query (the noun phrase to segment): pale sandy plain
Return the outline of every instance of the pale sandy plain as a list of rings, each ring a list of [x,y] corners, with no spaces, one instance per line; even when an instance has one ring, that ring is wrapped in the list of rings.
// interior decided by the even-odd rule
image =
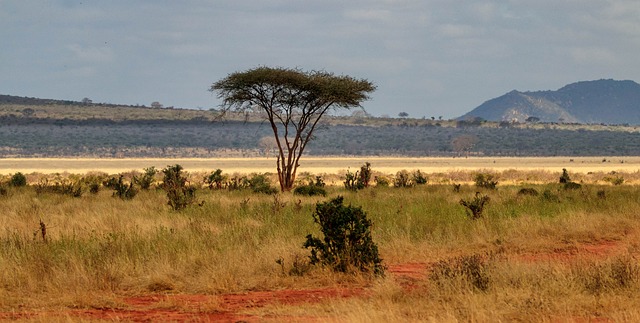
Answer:
[[[609,172],[613,171],[631,173],[640,171],[640,157],[473,157],[466,158],[438,157],[423,157],[419,158],[401,157],[303,157],[300,162],[299,172],[308,172],[312,174],[342,174],[347,170],[355,171],[365,162],[370,162],[374,170],[384,173],[393,174],[400,170],[420,170],[427,173],[439,173],[455,171],[489,170],[498,171],[512,170],[527,171],[535,170],[560,171],[565,167],[574,172],[586,173],[591,172]],[[80,158],[12,158],[0,159],[0,174],[12,174],[16,172],[28,173],[64,173],[81,174],[96,171],[112,174],[143,169],[152,166],[161,169],[169,165],[180,164],[188,172],[212,171],[219,168],[226,173],[233,173],[276,172],[276,158],[264,158],[245,158],[151,159],[137,158],[115,159]]]

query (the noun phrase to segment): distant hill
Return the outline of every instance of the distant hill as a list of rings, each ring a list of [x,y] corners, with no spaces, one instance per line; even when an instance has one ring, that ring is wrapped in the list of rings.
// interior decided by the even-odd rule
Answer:
[[[524,122],[528,119],[532,121],[549,122],[604,124],[640,124],[640,84],[633,81],[603,80],[586,81],[569,84],[556,91],[519,92],[515,90],[486,102],[459,118],[468,119],[476,117],[491,121],[511,121]]]

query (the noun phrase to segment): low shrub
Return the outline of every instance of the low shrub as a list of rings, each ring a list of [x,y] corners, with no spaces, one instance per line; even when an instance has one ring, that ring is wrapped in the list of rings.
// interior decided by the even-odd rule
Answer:
[[[223,175],[221,169],[215,169],[217,170],[213,172],[204,178],[204,181],[210,189],[221,189],[225,186],[224,185],[227,180],[227,176]]]
[[[18,172],[13,175],[12,176],[9,182],[10,185],[14,187],[23,187],[27,185],[27,179],[25,175],[20,172]]]
[[[423,185],[428,183],[428,178],[422,174],[423,173],[419,170],[418,170],[413,173],[413,182],[417,185]]]
[[[278,189],[272,186],[268,177],[264,174],[254,174],[248,181],[248,187],[255,193],[261,193],[270,195],[278,193]]]
[[[147,168],[144,169],[144,173],[139,177],[134,177],[133,180],[140,188],[144,190],[148,190],[151,186],[155,180],[155,177],[158,172],[155,168],[154,166]]]
[[[476,186],[480,188],[492,189],[496,189],[498,182],[497,180],[494,180],[494,175],[490,174],[479,173],[475,175],[474,180]]]
[[[313,214],[314,222],[320,225],[320,229],[324,237],[322,239],[314,237],[310,234],[306,238],[303,248],[311,248],[310,264],[314,265],[318,264],[327,266],[337,272],[349,272],[355,269],[361,272],[368,272],[378,275],[384,275],[384,267],[378,253],[378,246],[372,241],[371,228],[372,224],[363,210],[359,207],[343,206],[343,197],[340,196],[324,203],[318,203]]]
[[[308,184],[303,186],[299,186],[294,189],[294,194],[299,195],[313,196],[316,195],[326,196],[327,193],[324,187],[325,184],[320,176],[316,176],[316,182],[310,180]]]
[[[185,208],[195,201],[196,188],[190,185],[189,184],[186,177],[182,172],[183,168],[181,165],[177,164],[172,166],[168,166],[162,170],[164,177],[162,187],[166,191],[168,200],[168,205],[172,207],[172,209],[177,211]]]
[[[117,197],[124,200],[128,200],[132,199],[137,195],[138,191],[134,186],[134,182],[128,183],[128,184],[124,182],[124,176],[120,175],[118,179],[112,178],[108,180],[108,184],[114,191],[112,195],[113,197]]]
[[[405,170],[402,170],[397,172],[395,177],[394,180],[394,187],[411,187],[415,184],[414,183],[411,179],[409,172]]]
[[[459,203],[466,208],[465,210],[468,217],[474,220],[481,218],[483,215],[484,207],[490,200],[489,196],[480,194],[480,192],[476,192],[474,198],[467,200],[461,199]]]

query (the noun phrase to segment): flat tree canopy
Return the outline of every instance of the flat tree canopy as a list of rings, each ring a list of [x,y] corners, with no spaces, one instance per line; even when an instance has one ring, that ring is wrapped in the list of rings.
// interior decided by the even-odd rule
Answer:
[[[212,85],[210,91],[218,93],[218,98],[223,100],[223,111],[241,111],[257,107],[265,112],[274,134],[279,152],[277,162],[277,170],[282,191],[292,190],[300,158],[322,116],[332,109],[347,109],[360,106],[361,102],[369,99],[368,94],[377,88],[369,81],[348,76],[339,76],[323,71],[313,71],[307,72],[297,69],[258,67],[247,71],[233,73]]]

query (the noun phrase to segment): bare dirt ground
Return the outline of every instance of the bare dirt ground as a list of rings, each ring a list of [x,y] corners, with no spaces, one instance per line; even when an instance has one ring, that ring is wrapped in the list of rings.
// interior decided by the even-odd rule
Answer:
[[[124,296],[119,299],[119,305],[112,308],[66,309],[55,311],[44,311],[26,310],[22,312],[0,313],[0,320],[40,320],[44,318],[52,318],[70,321],[83,320],[128,321],[141,322],[169,321],[180,322],[190,321],[235,322],[316,322],[336,319],[327,317],[296,315],[287,316],[279,315],[254,315],[246,312],[272,305],[287,305],[310,304],[335,301],[336,299],[366,297],[369,292],[367,286],[337,286],[325,288],[298,290],[253,291],[239,294],[208,295],[162,294],[139,295],[134,297]],[[549,251],[522,253],[510,259],[525,262],[553,262],[570,263],[574,261],[589,259],[604,259],[621,253],[628,248],[630,242],[612,241],[603,241],[598,243],[584,244],[574,244],[570,246]],[[432,263],[405,263],[388,265],[388,276],[408,291],[419,287],[428,277]],[[582,321],[578,318],[572,318],[573,321]],[[562,317],[558,321],[565,321]]]
[[[471,157],[467,158],[433,157],[412,158],[408,157],[314,157],[302,157],[299,172],[308,172],[312,174],[328,174],[343,173],[348,169],[357,169],[365,162],[370,162],[376,171],[392,174],[402,169],[413,170],[418,169],[428,173],[488,169],[497,171],[512,170],[526,171],[551,169],[555,171],[566,167],[573,172],[635,172],[640,170],[640,157]],[[0,174],[11,174],[16,172],[29,173],[84,173],[95,171],[105,172],[111,174],[135,170],[140,171],[144,168],[154,166],[159,169],[176,164],[182,165],[186,171],[210,171],[220,168],[226,173],[275,172],[276,158],[223,158],[201,159],[146,159],[136,158],[114,159],[66,158],[14,158],[0,159]]]

